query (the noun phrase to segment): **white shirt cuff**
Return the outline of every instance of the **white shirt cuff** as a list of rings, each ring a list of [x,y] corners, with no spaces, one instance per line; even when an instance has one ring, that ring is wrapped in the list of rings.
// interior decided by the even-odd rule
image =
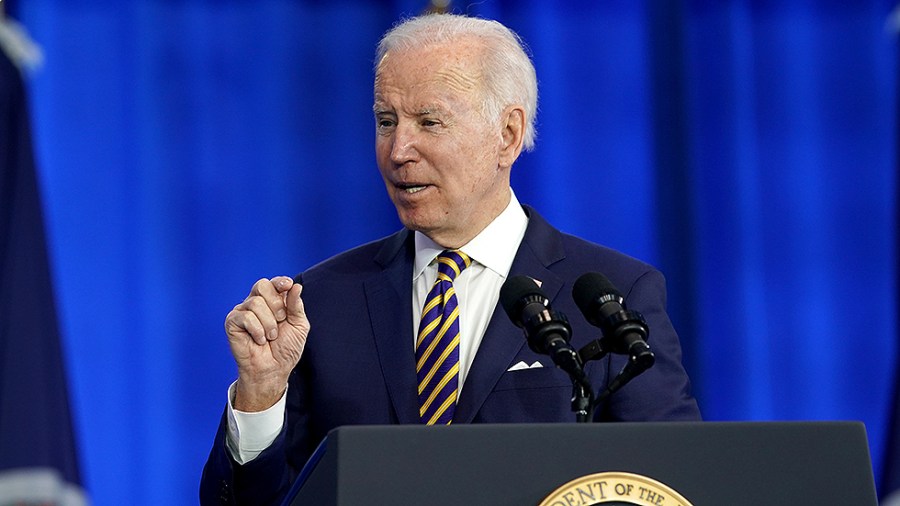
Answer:
[[[228,396],[226,446],[231,456],[237,463],[242,465],[251,461],[271,445],[283,428],[287,388],[281,398],[271,407],[261,412],[245,412],[234,409],[233,403],[236,381],[229,387]]]

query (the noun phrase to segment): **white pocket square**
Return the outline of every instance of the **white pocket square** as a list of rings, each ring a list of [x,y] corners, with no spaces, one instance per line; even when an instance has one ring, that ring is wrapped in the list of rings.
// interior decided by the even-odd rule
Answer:
[[[538,368],[542,368],[543,366],[541,362],[537,361],[530,365],[523,361],[520,361],[508,369],[508,371],[513,371],[529,369]]]

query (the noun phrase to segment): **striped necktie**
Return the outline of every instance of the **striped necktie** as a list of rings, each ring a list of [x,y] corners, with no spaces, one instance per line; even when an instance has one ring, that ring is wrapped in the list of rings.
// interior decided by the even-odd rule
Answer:
[[[418,389],[421,422],[430,425],[437,424],[448,425],[452,420],[457,398],[459,362],[459,310],[453,282],[457,275],[471,264],[471,259],[460,251],[445,251],[437,257],[438,265],[438,276],[426,299],[422,314],[416,346]]]

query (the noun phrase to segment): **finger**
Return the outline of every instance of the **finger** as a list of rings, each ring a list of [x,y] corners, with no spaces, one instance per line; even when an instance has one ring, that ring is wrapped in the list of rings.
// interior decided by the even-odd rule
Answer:
[[[244,334],[248,335],[255,343],[261,345],[266,343],[266,332],[263,326],[255,314],[251,310],[242,309],[242,304],[233,309],[226,318],[225,326],[226,332],[229,336],[234,337]]]
[[[285,276],[272,277],[271,282],[278,292],[281,293],[285,292],[291,289],[291,287],[295,284],[292,278]]]
[[[268,301],[261,296],[253,296],[240,305],[242,307],[253,314],[263,329],[264,338],[271,341],[278,337],[278,329],[277,331],[278,321],[277,316],[273,311]],[[283,308],[278,311],[286,312]],[[283,306],[283,302],[278,303]]]
[[[281,276],[271,279],[260,279],[255,283],[251,292],[251,297],[255,295],[262,297],[277,321],[283,321],[286,317],[286,313],[283,292],[289,290],[292,282],[290,278]]]

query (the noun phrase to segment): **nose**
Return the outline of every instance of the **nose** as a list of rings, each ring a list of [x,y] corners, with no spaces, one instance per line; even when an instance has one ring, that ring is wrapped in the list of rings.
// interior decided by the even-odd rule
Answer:
[[[408,122],[400,122],[396,127],[392,137],[390,157],[392,162],[397,165],[403,165],[409,162],[413,162],[418,159],[417,142],[417,137],[414,127]]]

